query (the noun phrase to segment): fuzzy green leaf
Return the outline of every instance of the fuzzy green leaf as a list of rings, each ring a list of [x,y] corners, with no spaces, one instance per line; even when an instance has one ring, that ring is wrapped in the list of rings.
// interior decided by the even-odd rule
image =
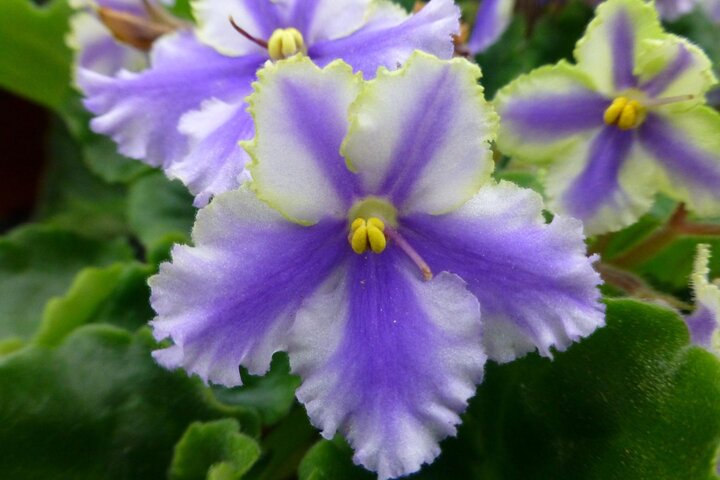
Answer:
[[[168,372],[156,364],[150,354],[156,345],[147,329],[135,334],[107,325],[89,325],[76,330],[57,347],[30,346],[0,359],[0,452],[0,470],[5,478],[16,480],[52,479],[57,480],[128,480],[164,478],[173,453],[173,448],[191,422],[231,417],[237,419],[245,432],[254,435],[258,429],[258,418],[247,409],[220,405],[198,379],[189,377],[182,371]]]
[[[246,473],[259,457],[260,449],[257,443],[251,438],[240,433],[238,422],[232,419],[225,419],[206,423],[195,422],[190,426],[176,446],[169,474],[170,480],[238,480]]]

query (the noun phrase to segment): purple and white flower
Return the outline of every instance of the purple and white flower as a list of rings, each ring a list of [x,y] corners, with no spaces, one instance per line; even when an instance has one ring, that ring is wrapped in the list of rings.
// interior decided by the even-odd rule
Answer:
[[[241,182],[247,157],[237,144],[253,137],[253,122],[246,110],[245,97],[249,94],[258,69],[270,58],[274,60],[300,53],[306,54],[321,67],[340,57],[370,79],[380,65],[394,70],[417,48],[443,58],[450,58],[453,53],[452,35],[459,30],[459,10],[451,0],[432,0],[417,14],[409,16],[399,7],[386,0],[199,0],[192,3],[199,26],[162,36],[150,51],[150,68],[139,73],[122,70],[114,76],[102,75],[87,69],[79,70],[78,82],[86,97],[85,106],[96,115],[91,125],[96,132],[112,136],[123,154],[163,168],[170,177],[182,180],[196,197],[196,204],[201,207],[214,195],[237,187]]]
[[[687,204],[690,210],[701,215],[720,215],[720,114],[703,104],[705,92],[716,83],[709,59],[700,49],[686,40],[663,32],[655,8],[640,0],[609,0],[598,6],[596,17],[575,49],[576,66],[564,62],[540,68],[517,79],[497,94],[496,105],[503,120],[497,143],[502,151],[519,159],[538,163],[548,167],[545,183],[551,209],[583,220],[587,233],[596,234],[619,229],[633,223],[650,208],[656,192],[661,191]]]
[[[355,450],[354,460],[385,479],[411,473],[439,455],[439,440],[454,433],[460,416],[481,378],[486,357],[505,363],[536,348],[544,357],[586,336],[604,323],[604,308],[599,302],[599,277],[587,256],[580,221],[557,216],[547,225],[540,196],[533,191],[490,179],[493,166],[490,144],[498,121],[477,83],[480,69],[463,59],[444,61],[417,51],[398,72],[380,69],[375,80],[365,81],[341,60],[320,68],[300,55],[262,69],[249,101],[256,124],[255,140],[245,145],[253,160],[251,182],[217,197],[199,213],[193,232],[194,246],[178,246],[150,283],[156,319],[151,323],[157,340],[170,339],[173,345],[153,355],[166,368],[183,368],[209,382],[230,386],[241,384],[238,364],[259,375],[267,371],[273,352],[287,350],[293,371],[304,380],[296,395],[327,439],[342,432]]]

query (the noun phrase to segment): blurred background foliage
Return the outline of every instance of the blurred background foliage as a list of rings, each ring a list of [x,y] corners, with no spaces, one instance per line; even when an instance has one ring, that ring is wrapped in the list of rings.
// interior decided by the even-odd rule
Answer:
[[[232,389],[207,386],[181,372],[167,372],[156,365],[149,354],[157,346],[145,324],[153,317],[146,280],[168,256],[172,243],[188,243],[195,212],[186,189],[151,168],[118,155],[112,142],[91,132],[78,94],[72,87],[72,54],[64,42],[71,10],[65,0],[52,0],[39,5],[26,0],[1,0],[0,9],[0,107],[4,153],[0,158],[0,411],[0,477],[10,479],[280,479],[299,478],[303,480],[373,478],[352,464],[350,447],[340,438],[322,441],[293,397],[300,380],[290,374],[286,355],[276,353],[269,374],[257,378],[242,372],[245,386]],[[610,298],[608,302],[608,326],[550,361],[533,354],[507,365],[488,364],[485,380],[464,416],[458,437],[443,441],[440,459],[411,478],[424,479],[602,479],[703,480],[713,478],[720,437],[720,363],[709,353],[689,345],[688,331],[676,311],[634,300]],[[516,76],[543,64],[569,58],[593,11],[578,0],[563,6],[553,2],[544,10],[522,8],[500,41],[476,59],[483,69],[487,97]],[[709,242],[720,252],[720,237],[681,236],[657,251],[621,266],[648,283],[647,288],[689,302],[688,277],[696,243]],[[605,259],[618,258],[663,227],[675,208],[674,202],[660,197],[654,209],[633,227],[596,242],[602,244]],[[698,11],[667,26],[703,46],[716,66],[720,65],[720,30]],[[499,158],[497,176],[539,190],[536,171],[519,169],[508,159]],[[468,22],[473,18],[476,2],[462,2]],[[187,2],[178,3],[176,13],[189,16]],[[711,268],[720,277],[720,253]],[[610,297],[628,293],[607,288]],[[398,1],[410,10],[413,1]]]

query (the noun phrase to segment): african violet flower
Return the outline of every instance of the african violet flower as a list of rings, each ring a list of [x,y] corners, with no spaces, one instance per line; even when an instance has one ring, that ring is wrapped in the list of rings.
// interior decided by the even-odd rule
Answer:
[[[472,32],[467,47],[472,56],[482,52],[497,41],[507,28],[510,23],[515,4],[515,0],[483,0],[480,5],[477,12]]]
[[[709,272],[710,246],[705,244],[698,244],[697,253],[691,279],[691,283],[696,306],[696,310],[685,318],[688,325],[693,343],[720,354],[720,286],[709,281]]]
[[[533,191],[490,179],[493,164],[489,147],[498,119],[477,85],[479,68],[462,59],[446,61],[418,52],[396,73],[380,68],[376,80],[365,82],[345,63],[337,60],[321,70],[305,57],[295,57],[262,69],[249,102],[256,124],[256,139],[245,146],[254,160],[251,185],[220,195],[199,212],[193,235],[194,246],[175,246],[171,259],[150,282],[156,318],[152,323],[156,339],[170,338],[174,345],[154,353],[157,360],[168,368],[182,367],[208,381],[229,386],[241,384],[238,364],[259,375],[267,371],[273,352],[287,350],[293,371],[304,380],[296,395],[327,439],[341,431],[355,448],[355,461],[387,478],[410,473],[439,455],[438,440],[455,432],[459,417],[482,374],[485,357],[507,362],[536,348],[546,356],[589,334],[604,322],[603,306],[598,303],[598,277],[586,255],[580,222],[557,216],[549,225],[543,220],[541,198]]]
[[[253,138],[253,123],[246,110],[245,97],[249,94],[258,69],[270,58],[274,60],[298,54],[306,54],[321,66],[337,58],[343,59],[367,77],[372,77],[379,66],[395,68],[417,48],[446,59],[453,55],[452,35],[458,31],[459,10],[451,0],[432,0],[417,14],[410,16],[389,1],[355,0],[199,0],[193,3],[195,17],[199,23],[197,30],[184,30],[160,37],[150,52],[150,68],[140,73],[121,71],[113,78],[82,69],[78,74],[79,83],[86,96],[85,106],[97,116],[90,125],[96,132],[110,135],[117,143],[122,154],[163,168],[170,177],[181,179],[196,196],[196,204],[203,205],[213,195],[238,186],[247,158],[238,145],[239,141]]]
[[[671,21],[676,19],[692,11],[698,2],[698,0],[655,0],[655,5],[662,18]]]
[[[576,66],[562,61],[556,65],[543,67],[517,79],[497,93],[496,104],[502,120],[498,141],[501,150],[520,159],[548,164],[549,168],[545,180],[551,210],[583,219],[587,233],[602,233],[629,225],[649,209],[658,190],[686,202],[690,209],[701,215],[720,214],[720,114],[702,104],[705,92],[716,82],[708,59],[700,49],[683,39],[663,32],[654,7],[639,0],[609,0],[597,8],[597,15],[575,48]]]

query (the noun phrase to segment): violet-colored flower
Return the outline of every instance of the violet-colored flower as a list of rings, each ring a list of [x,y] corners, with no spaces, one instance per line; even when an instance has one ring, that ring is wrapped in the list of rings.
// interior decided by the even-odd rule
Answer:
[[[698,0],[655,0],[655,6],[663,19],[672,21],[692,11],[698,3]]]
[[[684,39],[663,32],[655,8],[641,0],[609,0],[598,6],[596,17],[575,49],[576,66],[561,62],[554,66],[542,67],[517,79],[497,94],[496,104],[502,119],[498,141],[500,150],[517,158],[549,166],[545,181],[551,209],[583,220],[588,233],[596,234],[619,229],[632,223],[650,208],[656,192],[662,191],[688,204],[689,209],[701,215],[720,215],[720,114],[703,105],[705,92],[716,82],[709,58],[697,47]]]
[[[546,225],[540,195],[507,182],[495,183],[490,176],[494,165],[489,145],[498,121],[477,83],[480,69],[463,59],[444,61],[418,51],[396,73],[381,69],[374,80],[366,82],[341,60],[321,69],[305,57],[295,57],[264,68],[249,100],[256,125],[256,139],[245,146],[253,158],[252,183],[218,196],[199,213],[193,232],[194,246],[175,246],[171,258],[150,281],[156,318],[152,323],[156,339],[171,339],[174,345],[153,354],[167,368],[181,367],[207,381],[230,386],[241,384],[238,364],[259,375],[267,371],[273,352],[287,350],[293,371],[304,380],[296,395],[327,439],[342,431],[355,450],[355,461],[376,472],[383,479],[411,473],[439,455],[439,440],[454,433],[460,414],[481,379],[486,356],[504,363],[535,349],[546,357],[592,332],[605,321],[597,287],[601,280],[586,257],[581,222],[558,216]]]
[[[140,73],[121,71],[111,78],[81,68],[77,79],[86,97],[85,106],[97,116],[90,125],[97,132],[112,136],[123,154],[163,168],[170,177],[182,180],[196,197],[196,205],[203,205],[215,194],[237,187],[247,158],[237,144],[253,137],[253,123],[246,110],[245,97],[249,94],[258,69],[270,58],[277,59],[305,53],[321,67],[340,57],[367,77],[372,77],[378,67],[397,68],[416,48],[449,59],[453,53],[452,35],[459,30],[459,10],[451,0],[432,0],[417,14],[410,16],[399,7],[386,0],[198,0],[192,4],[199,27],[160,37],[150,53],[150,68]]]

